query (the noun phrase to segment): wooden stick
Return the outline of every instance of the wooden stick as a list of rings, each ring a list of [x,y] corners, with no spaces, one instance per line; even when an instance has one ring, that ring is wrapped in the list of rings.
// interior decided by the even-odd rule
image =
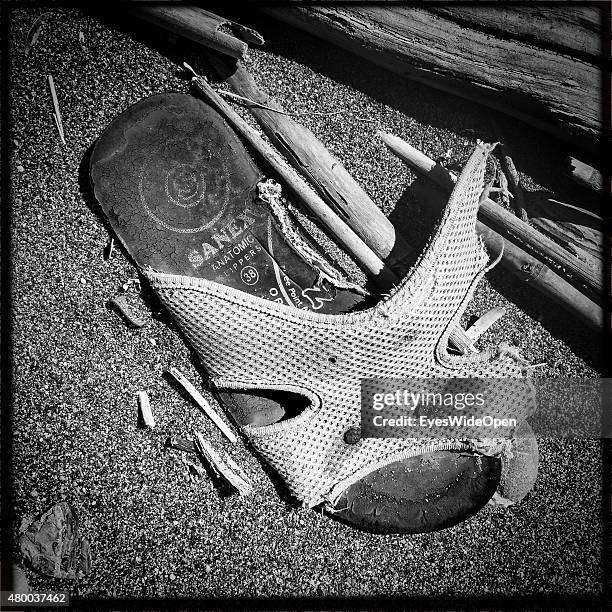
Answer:
[[[506,233],[514,236],[524,244],[534,251],[539,253],[549,259],[580,282],[586,285],[599,295],[603,295],[603,281],[601,271],[594,270],[586,266],[575,256],[546,236],[534,229],[488,198],[485,198],[481,203],[479,212],[490,224]],[[396,136],[379,131],[378,135],[389,149],[398,157],[414,168],[424,173],[444,189],[451,192],[457,177],[404,141]]]
[[[198,7],[182,5],[174,6],[170,5],[147,5],[139,2],[137,7],[124,7],[131,14],[199,44],[228,55],[235,58],[243,57],[248,47],[246,43],[240,40],[236,36],[219,30],[223,26],[229,26],[233,32],[238,32],[247,43],[260,45],[264,42],[263,38],[255,31],[230,20],[218,16],[210,12]]]
[[[106,260],[110,260],[113,254],[114,250],[114,239],[112,236],[107,246],[107,249]]]
[[[144,423],[146,427],[153,428],[155,427],[155,421],[152,413],[148,396],[145,391],[139,391],[137,395],[140,412]]]
[[[493,325],[498,320],[505,315],[506,311],[504,307],[495,307],[484,314],[476,321],[471,326],[466,329],[466,335],[470,340],[475,341]]]
[[[228,439],[234,445],[237,441],[237,437],[225,422],[187,378],[175,367],[170,367],[169,372],[185,390],[205,413]]]
[[[229,484],[238,491],[239,495],[249,495],[253,492],[253,488],[245,474],[227,454],[224,460],[221,456],[203,437],[201,433],[196,431],[194,434],[194,439],[195,445],[203,460],[208,464]]]
[[[602,329],[604,318],[603,309],[543,263],[530,255],[512,241],[506,240],[498,233],[478,220],[475,227],[489,250],[496,253],[504,252],[500,264],[521,280],[528,283],[542,293],[548,296],[591,326],[597,329]],[[439,185],[448,186],[454,184],[453,175],[426,156],[398,138],[386,135],[385,143],[393,153]],[[414,150],[417,154],[411,155]]]
[[[575,253],[585,266],[598,270],[603,270],[606,238],[604,221],[600,216],[587,210],[550,199],[545,200],[537,199],[530,207],[530,224],[562,245],[570,252]]]
[[[305,182],[272,147],[215,92],[205,79],[196,74],[189,65],[184,66],[194,74],[192,81],[197,90],[228,122],[235,130],[263,159],[277,175],[283,185],[288,186],[296,197],[322,224],[343,248],[351,255],[367,274],[383,287],[387,288],[398,282],[397,277],[364,242]]]
[[[66,144],[61,114],[58,99],[56,93],[54,82],[52,75],[48,75],[48,81],[50,89],[54,109],[56,124],[62,144]]]
[[[259,86],[245,68],[239,65],[225,80],[237,94],[256,103],[247,106],[271,142],[284,156],[296,171],[313,186],[319,195],[387,266],[401,276],[405,274],[412,262],[413,250],[396,231],[393,225],[344,167],[311,131],[284,113],[284,109]],[[222,60],[211,57],[209,61],[219,74],[227,74],[228,67]],[[261,108],[258,104],[264,105],[269,108]]]
[[[528,222],[528,217],[525,206],[525,199],[519,176],[512,158],[508,152],[506,145],[500,142],[498,145],[498,154],[510,187],[514,196],[513,203],[513,207],[517,216],[524,222]]]

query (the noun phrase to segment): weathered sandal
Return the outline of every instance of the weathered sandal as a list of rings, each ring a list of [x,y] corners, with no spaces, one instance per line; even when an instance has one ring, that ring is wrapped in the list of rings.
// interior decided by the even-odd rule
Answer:
[[[385,298],[369,307],[361,288],[349,282],[299,229],[280,201],[279,185],[266,181],[233,131],[211,106],[186,94],[169,94],[147,98],[120,115],[99,138],[91,155],[91,174],[95,196],[115,233],[197,352],[224,406],[241,426],[251,444],[281,476],[292,495],[310,507],[321,506],[336,517],[359,528],[386,533],[416,533],[448,527],[476,513],[491,498],[499,482],[502,461],[468,440],[378,439],[359,437],[361,377],[521,377],[522,371],[511,355],[500,350],[463,357],[450,355],[446,349],[450,327],[456,325],[476,285],[487,269],[488,257],[476,235],[475,219],[489,147],[480,145],[469,160],[431,240],[408,276]],[[530,404],[530,395],[512,397],[512,402]]]

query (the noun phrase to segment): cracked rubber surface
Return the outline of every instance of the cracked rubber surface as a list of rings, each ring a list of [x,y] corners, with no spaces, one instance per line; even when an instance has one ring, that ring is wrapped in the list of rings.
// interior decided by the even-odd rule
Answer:
[[[364,299],[350,292],[328,288],[312,290],[318,274],[287,245],[265,206],[257,202],[255,188],[263,173],[256,167],[236,135],[213,109],[198,99],[182,94],[163,94],[144,99],[117,117],[99,138],[91,155],[90,172],[96,198],[116,235],[140,269],[148,267],[161,272],[209,279],[269,300],[280,301],[292,306],[329,314],[347,312],[359,307]],[[451,526],[477,512],[493,494],[499,481],[499,459],[469,456],[453,452],[441,451],[379,469],[347,489],[334,508],[331,515],[358,528],[387,533],[416,533]],[[266,392],[219,393],[219,400],[239,424],[267,425],[303,410],[303,398]]]
[[[423,533],[450,527],[472,516],[485,505],[495,491],[501,472],[501,461],[490,457],[479,457],[451,451],[439,451],[435,453],[414,457],[390,464],[365,477],[345,490],[336,503],[335,518],[354,524],[357,519],[364,530],[380,533]]]

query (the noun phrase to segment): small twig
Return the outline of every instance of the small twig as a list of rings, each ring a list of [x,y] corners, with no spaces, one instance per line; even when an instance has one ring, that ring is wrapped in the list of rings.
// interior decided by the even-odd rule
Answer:
[[[513,160],[505,144],[504,143],[505,139],[500,127],[496,126],[497,135],[500,141],[498,145],[497,150],[501,165],[514,195],[512,203],[515,213],[523,222],[528,222],[528,215],[525,206],[525,199],[523,190],[520,182],[520,178]]]
[[[258,102],[249,98],[224,89],[216,89],[215,91],[219,94],[235,100],[245,102],[254,106],[273,112],[287,116],[330,116],[345,113],[345,111],[341,110],[326,112],[307,111],[301,112],[292,112],[278,109]],[[194,75],[201,78],[190,65],[184,62],[184,67]],[[377,120],[361,117],[356,117],[359,121],[374,122]]]
[[[237,437],[212,407],[201,394],[183,374],[175,368],[171,367],[169,372],[185,390],[227,438],[234,445],[237,441]]]
[[[108,244],[107,249],[106,260],[110,260],[112,256],[114,249],[114,239],[112,236]]]
[[[137,397],[141,415],[144,423],[146,427],[153,428],[155,427],[155,423],[154,418],[152,413],[148,396],[145,391],[139,391]]]
[[[238,467],[232,459],[225,454],[225,461],[213,447],[203,437],[201,433],[196,431],[194,434],[194,441],[197,449],[203,460],[210,465],[213,470],[242,495],[247,495],[251,494],[253,490],[252,486],[240,468],[237,469],[243,474],[236,473],[229,464],[233,464],[234,469]]]
[[[549,198],[548,201],[558,205],[572,209],[576,211],[585,215],[590,216],[602,222],[604,221],[602,217],[592,212],[582,208]]]
[[[66,145],[62,120],[57,96],[53,79],[52,75],[48,75],[48,80],[53,103],[57,128],[60,136],[60,138],[63,144]]]
[[[45,20],[50,14],[49,12],[45,12],[38,17],[33,23],[29,31],[26,39],[26,43],[24,53],[27,56],[31,49],[33,48],[37,41],[41,32]]]
[[[269,111],[288,116],[303,116],[307,115],[312,116],[331,116],[345,112],[341,110],[328,112],[291,112],[274,108],[255,101],[251,99],[223,89],[216,89],[217,93],[235,100],[243,101],[247,103]]]

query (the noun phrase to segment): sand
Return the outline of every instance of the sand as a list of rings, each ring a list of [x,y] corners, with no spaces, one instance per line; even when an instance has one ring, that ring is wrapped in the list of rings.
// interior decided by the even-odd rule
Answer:
[[[468,522],[438,533],[413,536],[380,536],[355,531],[311,510],[300,508],[278,493],[274,481],[242,441],[231,450],[214,426],[165,379],[162,372],[173,365],[204,390],[198,367],[174,325],[150,293],[138,291],[135,268],[119,247],[108,262],[103,255],[110,235],[88,192],[86,152],[115,115],[148,95],[168,91],[188,92],[189,84],[179,70],[183,60],[203,68],[195,48],[142,27],[136,32],[75,10],[52,9],[36,45],[26,58],[22,49],[30,25],[43,9],[13,10],[12,39],[12,156],[14,359],[14,458],[15,533],[23,517],[38,515],[57,501],[69,501],[77,511],[93,550],[92,573],[72,583],[41,576],[26,568],[31,586],[41,590],[66,588],[83,599],[180,598],[248,598],[301,597],[460,598],[544,595],[593,596],[602,589],[601,450],[597,441],[540,439],[541,465],[537,484],[526,500],[512,508],[487,507]],[[493,120],[502,122],[530,197],[545,196],[578,203],[583,194],[559,175],[565,150],[525,126],[473,104],[386,73],[327,45],[268,20],[248,17],[267,40],[266,48],[251,50],[245,66],[288,110],[343,113],[300,118],[333,152],[403,232],[418,237],[422,213],[410,187],[416,177],[385,151],[372,135],[380,127],[405,138],[434,158],[446,155],[449,167],[460,168],[476,138],[494,141]],[[468,312],[473,314],[501,304],[509,312],[483,340],[482,347],[504,340],[514,341],[532,363],[545,363],[541,376],[599,376],[599,338],[557,308],[496,269],[482,283]],[[243,466],[257,489],[251,498],[221,497],[207,477],[190,482],[179,452],[164,448],[168,435],[187,436],[196,427]],[[125,291],[148,326],[130,329],[105,303]],[[148,392],[157,425],[153,431],[137,428],[137,391]],[[54,76],[68,145],[61,145],[53,119],[47,75]]]

